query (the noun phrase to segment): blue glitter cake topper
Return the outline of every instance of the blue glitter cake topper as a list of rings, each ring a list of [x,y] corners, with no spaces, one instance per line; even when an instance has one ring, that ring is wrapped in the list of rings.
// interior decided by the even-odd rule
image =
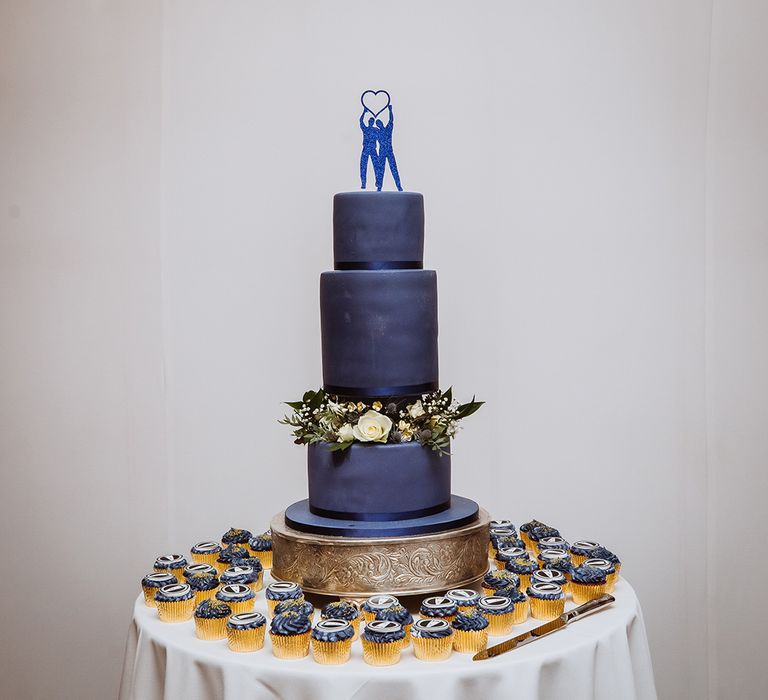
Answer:
[[[392,134],[394,123],[393,111],[389,93],[385,90],[365,90],[360,97],[363,110],[359,121],[363,136],[363,140],[360,161],[360,167],[361,189],[366,189],[368,165],[369,159],[373,167],[377,192],[381,191],[386,167],[388,165],[398,191],[403,191],[392,146]],[[379,116],[386,111],[388,116],[386,126]]]

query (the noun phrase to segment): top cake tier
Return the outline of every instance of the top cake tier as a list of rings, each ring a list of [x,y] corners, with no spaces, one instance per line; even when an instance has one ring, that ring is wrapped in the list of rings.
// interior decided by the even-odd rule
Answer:
[[[372,270],[421,269],[423,265],[424,227],[424,212],[423,197],[420,193],[404,192],[351,192],[335,194],[334,199],[333,226],[334,230],[334,270]]]

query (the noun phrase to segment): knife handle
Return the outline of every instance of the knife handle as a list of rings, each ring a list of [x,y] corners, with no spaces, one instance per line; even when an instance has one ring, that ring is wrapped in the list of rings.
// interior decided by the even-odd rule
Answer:
[[[615,598],[609,594],[603,594],[603,595],[595,599],[589,601],[566,613],[565,612],[566,622],[567,623],[578,617],[582,617],[603,607],[615,601]]]

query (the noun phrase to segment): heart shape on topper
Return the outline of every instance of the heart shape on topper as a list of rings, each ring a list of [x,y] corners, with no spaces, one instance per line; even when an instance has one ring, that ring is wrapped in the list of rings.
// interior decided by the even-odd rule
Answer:
[[[361,94],[361,103],[363,107],[374,115],[374,117],[378,117],[381,113],[385,111],[390,104],[390,94],[385,90],[367,90]]]

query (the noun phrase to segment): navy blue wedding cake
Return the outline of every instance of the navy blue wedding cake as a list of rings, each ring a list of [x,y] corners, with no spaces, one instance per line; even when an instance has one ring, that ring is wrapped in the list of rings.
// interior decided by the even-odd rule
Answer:
[[[475,522],[479,510],[476,502],[451,494],[451,469],[450,442],[459,419],[479,408],[479,402],[457,407],[450,394],[439,390],[437,276],[434,270],[423,269],[424,229],[424,196],[411,192],[359,192],[335,194],[333,217],[334,269],[320,275],[323,390],[306,394],[302,402],[291,403],[295,417],[285,421],[296,428],[297,442],[308,445],[308,498],[288,507],[285,513],[286,524],[295,529],[318,534],[354,537],[393,537],[441,531]]]

